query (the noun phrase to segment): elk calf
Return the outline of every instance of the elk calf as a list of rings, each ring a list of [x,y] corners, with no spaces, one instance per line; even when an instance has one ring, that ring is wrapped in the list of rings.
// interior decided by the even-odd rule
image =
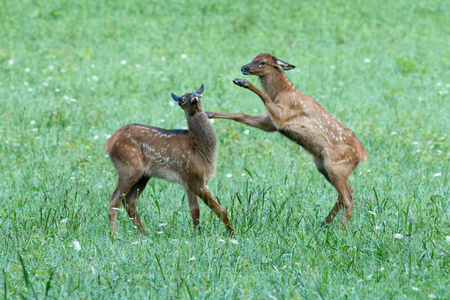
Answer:
[[[268,132],[278,131],[283,135],[300,145],[313,155],[314,161],[318,170],[333,186],[337,190],[338,198],[336,203],[325,220],[326,223],[330,223],[341,209],[344,209],[342,224],[350,219],[354,204],[353,189],[348,182],[348,178],[357,165],[367,159],[367,155],[363,146],[354,133],[314,99],[296,89],[286,76],[283,70],[289,70],[296,67],[269,54],[262,53],[254,58],[252,62],[242,67],[241,70],[244,75],[254,75],[258,76],[265,91],[260,90],[247,80],[237,79],[233,81],[236,85],[250,90],[260,97],[266,108],[266,112],[258,116],[253,116],[242,113],[228,113],[206,112],[210,118],[231,119]]]
[[[122,127],[105,144],[104,151],[108,153],[118,172],[118,184],[110,198],[109,207],[110,225],[112,234],[117,231],[117,218],[119,205],[123,202],[129,216],[141,234],[146,235],[138,214],[136,210],[136,200],[144,189],[149,179],[153,177],[160,178],[183,185],[186,191],[189,206],[195,229],[199,223],[199,208],[197,196],[203,200],[225,224],[229,233],[233,235],[233,230],[225,210],[214,198],[207,186],[215,171],[215,155],[217,139],[215,132],[201,106],[201,99],[204,89],[203,84],[197,92],[185,94],[182,98],[172,93],[172,97],[185,112],[189,130],[168,130],[155,127],[137,124],[133,124]]]

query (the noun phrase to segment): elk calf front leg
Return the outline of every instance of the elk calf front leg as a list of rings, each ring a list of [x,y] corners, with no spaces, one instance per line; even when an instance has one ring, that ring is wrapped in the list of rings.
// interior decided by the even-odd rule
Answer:
[[[236,79],[232,81],[237,85],[244,88],[248,89],[260,97],[264,104],[271,117],[272,122],[276,128],[280,129],[280,128],[284,127],[285,115],[285,109],[279,105],[274,102],[267,93],[261,90],[255,86],[247,80],[243,79]]]
[[[188,188],[185,188],[189,206],[190,212],[193,220],[194,230],[198,230],[200,213],[198,202],[197,195]]]
[[[243,113],[224,113],[209,111],[204,112],[207,114],[209,118],[214,119],[228,119],[233,120],[264,131],[269,132],[273,132],[277,130],[271,119],[270,115],[266,112],[260,115],[254,116]]]
[[[242,79],[236,78],[238,79],[234,79],[233,82],[234,83],[239,86],[250,90],[260,97],[261,99],[264,103],[266,105],[271,102],[273,103],[273,101],[267,93],[259,89],[250,82],[248,80]]]
[[[204,201],[204,203],[210,207],[219,218],[219,219],[223,221],[226,226],[227,230],[230,234],[230,235],[234,236],[234,231],[229,220],[226,210],[215,200],[212,194],[206,186],[202,187],[194,192]]]

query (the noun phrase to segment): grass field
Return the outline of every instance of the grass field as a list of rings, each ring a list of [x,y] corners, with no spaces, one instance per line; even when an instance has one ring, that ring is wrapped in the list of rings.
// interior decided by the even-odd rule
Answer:
[[[106,1],[5,1],[0,1],[0,200],[0,295],[5,298],[147,298],[341,299],[450,298],[450,248],[449,155],[450,25],[448,1],[330,1]],[[357,168],[350,180],[355,189],[356,204],[351,221],[344,230],[339,225],[340,214],[326,231],[319,226],[335,202],[336,192],[316,170],[309,154],[277,133],[270,134],[224,119],[213,123],[219,138],[216,175],[209,184],[212,192],[227,210],[236,231],[236,240],[229,238],[223,225],[205,205],[201,204],[201,233],[194,232],[183,187],[153,179],[137,203],[148,237],[139,237],[125,211],[120,212],[118,236],[109,233],[108,199],[116,184],[116,170],[101,149],[109,136],[126,123],[144,123],[166,128],[183,128],[187,124],[182,110],[171,103],[170,91],[179,95],[196,90],[203,82],[205,91],[202,103],[205,110],[257,114],[264,111],[263,103],[251,92],[234,86],[231,79],[242,76],[239,68],[261,52],[268,52],[297,66],[287,74],[296,87],[319,101],[357,134],[369,154],[369,161]],[[259,84],[257,78],[246,76],[251,82]]]

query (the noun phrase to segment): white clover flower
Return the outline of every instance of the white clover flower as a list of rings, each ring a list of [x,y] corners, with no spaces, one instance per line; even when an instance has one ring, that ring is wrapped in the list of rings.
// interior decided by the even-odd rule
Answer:
[[[62,68],[61,70],[60,68],[60,71],[61,73],[65,73],[66,71],[66,70]]]
[[[127,61],[126,60],[122,60],[121,63],[122,65],[126,65],[127,63]]]
[[[62,224],[65,224],[67,221],[67,219],[63,219],[59,222]]]
[[[81,246],[79,242],[80,241],[73,241],[73,246],[74,250],[79,251],[81,250]]]
[[[227,178],[231,178],[232,177],[232,173],[231,175],[230,173],[226,175]]]
[[[372,61],[368,58],[365,58],[364,61],[365,63],[369,63]]]
[[[397,132],[395,131],[393,131],[392,130],[391,135],[397,135]]]
[[[25,68],[25,72],[28,73],[31,71],[30,68]]]
[[[416,287],[412,286],[411,289],[414,291],[420,291],[420,289]]]
[[[218,239],[219,242],[224,243],[225,243],[225,240],[221,239]]]
[[[399,233],[395,234],[394,233],[394,238],[398,239],[402,239],[403,237],[403,235]]]
[[[234,244],[238,244],[238,241],[236,239],[232,239],[231,238],[230,243]]]
[[[446,236],[445,239],[448,244],[450,244],[450,236]]]
[[[9,65],[13,65],[14,64],[14,60],[10,59],[8,62]]]
[[[30,120],[30,125],[32,125],[36,124],[36,121],[32,120],[31,122]]]
[[[245,136],[246,135],[249,135],[250,131],[248,129],[244,131]]]
[[[444,89],[441,89],[438,93],[441,95],[447,95],[448,94],[448,90]]]
[[[94,75],[91,77],[94,81],[98,81],[98,77]]]
[[[183,54],[180,55],[180,58],[183,59],[187,59],[188,57],[188,55],[183,53]]]
[[[45,83],[44,81],[43,86],[48,86],[49,85],[46,81]]]
[[[191,261],[193,261],[197,258],[194,256],[188,259]]]
[[[167,223],[160,223],[159,226],[162,227],[167,226]]]
[[[174,101],[171,101],[167,104],[169,104],[169,106],[173,107],[175,105]]]
[[[435,172],[434,177],[437,177],[442,176],[442,173],[436,173]]]

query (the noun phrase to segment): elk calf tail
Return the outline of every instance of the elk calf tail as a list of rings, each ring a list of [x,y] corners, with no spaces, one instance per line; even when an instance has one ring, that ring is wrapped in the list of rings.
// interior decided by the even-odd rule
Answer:
[[[359,149],[360,157],[360,163],[364,162],[368,160],[368,155],[363,145],[360,142],[359,147],[360,145]]]
[[[110,153],[114,144],[115,140],[114,135],[108,139],[103,148],[104,153],[105,153],[109,155],[110,155]]]

